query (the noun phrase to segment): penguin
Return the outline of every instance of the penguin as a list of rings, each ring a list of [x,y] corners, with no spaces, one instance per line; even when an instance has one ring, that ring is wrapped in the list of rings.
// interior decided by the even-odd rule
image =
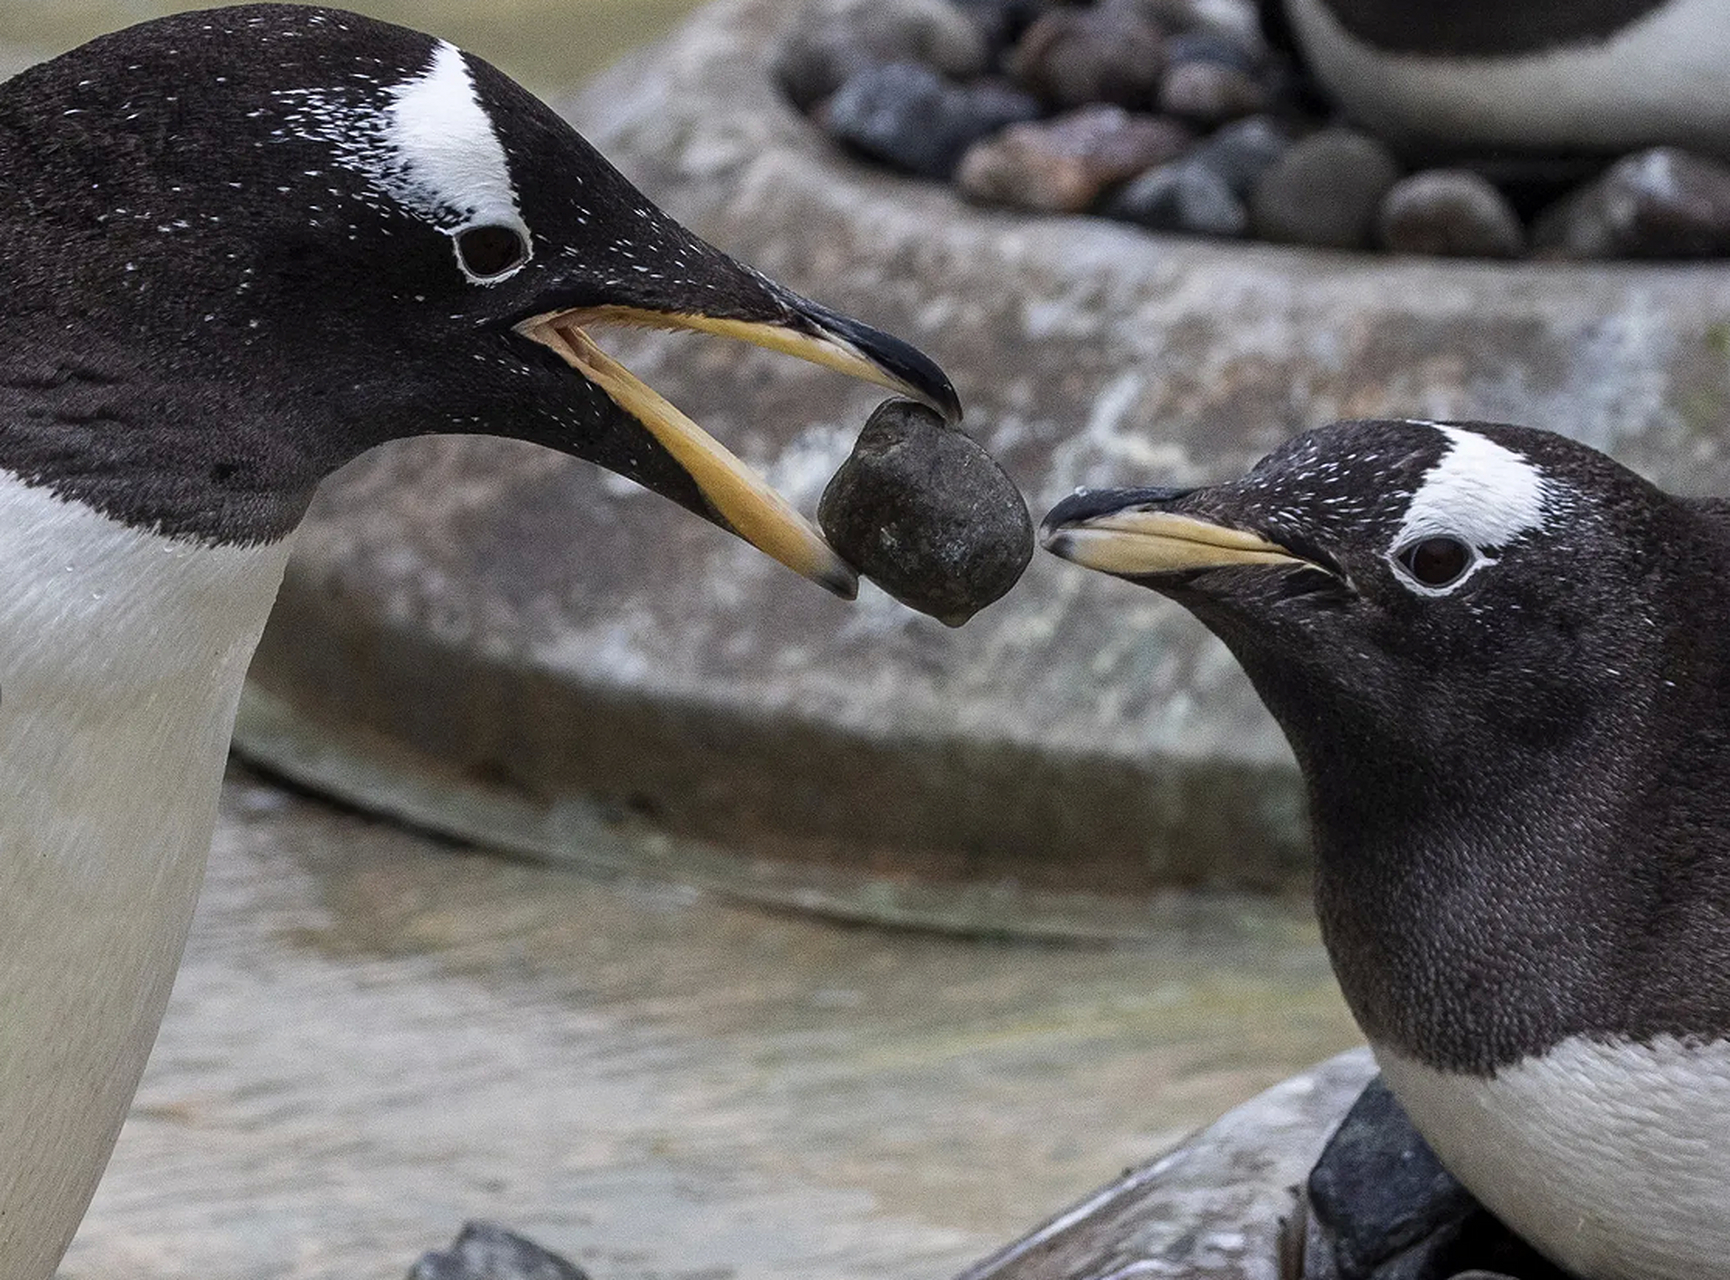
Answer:
[[[720,253],[655,207],[554,113],[490,65],[430,36],[325,7],[254,5],[172,16],[96,40],[0,85],[0,873],[0,1277],[48,1280],[70,1239],[106,1162],[161,1018],[201,879],[240,685],[310,497],[321,478],[377,443],[428,433],[476,433],[528,440],[608,468],[712,521],[839,595],[854,593],[854,572],[812,526],[734,456],[603,351],[590,330],[607,322],[710,332],[784,351],[911,396],[956,421],[960,402],[941,369],[909,345],[798,295]]]
[[[1449,1171],[1522,1239],[1583,1280],[1722,1280],[1730,1275],[1730,573],[1730,501],[1675,498],[1598,452],[1556,434],[1503,424],[1353,420],[1297,436],[1236,481],[1195,489],[1148,488],[1078,493],[1050,511],[1041,538],[1057,556],[1160,592],[1188,609],[1230,648],[1291,744],[1307,785],[1316,861],[1315,895],[1325,943],[1346,998],[1394,1094]]]
[[[1354,122],[1398,143],[1441,152],[1621,152],[1652,145],[1683,145],[1720,155],[1730,154],[1730,98],[1724,91],[1724,67],[1730,64],[1730,0],[1506,0],[1490,6],[1471,0],[1435,0],[1421,5],[1398,0],[1260,0],[1265,31],[1296,49],[1313,75]]]

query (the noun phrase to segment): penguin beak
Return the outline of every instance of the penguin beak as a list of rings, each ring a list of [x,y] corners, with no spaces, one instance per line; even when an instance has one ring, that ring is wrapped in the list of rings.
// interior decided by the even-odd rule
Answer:
[[[1096,571],[1140,582],[1152,582],[1202,571],[1247,566],[1261,566],[1329,570],[1260,534],[1227,525],[1199,515],[1163,509],[1190,496],[1193,491],[1168,489],[1132,489],[1108,491],[1081,491],[1055,506],[1042,524],[1041,544],[1055,555]]]
[[[959,398],[942,369],[910,345],[775,286],[768,286],[777,304],[772,319],[757,320],[611,304],[561,310],[532,317],[515,326],[519,333],[548,347],[603,392],[659,445],[694,485],[713,519],[778,561],[847,600],[857,595],[857,574],[814,526],[752,469],[647,384],[601,350],[584,326],[602,324],[704,332],[736,339],[826,366],[924,403],[954,423],[963,415]]]

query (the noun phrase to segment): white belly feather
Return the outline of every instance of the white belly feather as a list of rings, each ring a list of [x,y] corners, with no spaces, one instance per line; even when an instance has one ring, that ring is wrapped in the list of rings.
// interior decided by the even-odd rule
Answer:
[[[1591,1280],[1723,1280],[1730,1275],[1730,1040],[1698,1044],[1663,1037],[1648,1046],[1575,1038],[1489,1078],[1437,1071],[1383,1048],[1376,1051],[1386,1081],[1450,1170],[1493,1212],[1561,1265]]]
[[[1291,14],[1321,79],[1359,121],[1384,130],[1456,142],[1546,148],[1627,147],[1663,141],[1723,152],[1730,123],[1730,95],[1725,92],[1724,67],[1730,63],[1730,0],[1675,0],[1608,40],[1526,57],[1430,57],[1386,52],[1351,37],[1320,0],[1293,0]]]
[[[0,472],[0,1275],[10,1280],[47,1280],[83,1214],[127,1109],[167,1000],[208,852],[222,770],[242,679],[278,587],[289,547],[209,548],[134,530]]]

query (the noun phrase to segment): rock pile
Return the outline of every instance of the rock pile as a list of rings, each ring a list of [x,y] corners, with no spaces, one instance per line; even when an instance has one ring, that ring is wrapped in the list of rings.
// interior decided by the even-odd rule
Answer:
[[[973,201],[1042,213],[1093,213],[1156,230],[1342,249],[1485,258],[1674,258],[1730,255],[1730,164],[1674,148],[1649,149],[1614,161],[1566,157],[1435,164],[1432,157],[1408,156],[1336,119],[1286,54],[1267,45],[1249,0],[810,0],[787,30],[774,61],[775,78],[790,101],[850,151],[917,176],[951,182]]]

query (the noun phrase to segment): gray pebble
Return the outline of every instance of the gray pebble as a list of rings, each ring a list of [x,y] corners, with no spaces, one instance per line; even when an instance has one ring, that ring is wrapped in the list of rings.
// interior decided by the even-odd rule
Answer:
[[[1251,223],[1257,235],[1272,241],[1342,249],[1367,248],[1378,207],[1401,174],[1386,146],[1363,134],[1344,128],[1328,128],[1299,141],[1267,171],[1256,186],[1251,199]]]
[[[1532,232],[1536,248],[1546,255],[1573,258],[1692,258],[1730,254],[1730,164],[1676,148],[1657,148],[1623,158],[1597,179],[1563,199],[1540,216]]]
[[[1196,148],[1191,157],[1193,161],[1217,174],[1240,200],[1247,200],[1258,182],[1292,147],[1293,142],[1286,128],[1272,117],[1257,115],[1224,126],[1212,134]]]
[[[1428,170],[1402,179],[1387,193],[1377,217],[1377,237],[1382,246],[1392,252],[1457,257],[1508,258],[1521,256],[1525,249],[1525,230],[1509,202],[1495,186],[1478,174],[1462,170]]]
[[[1249,51],[1258,59],[1265,57],[1268,51],[1261,31],[1257,5],[1236,0],[1131,0],[1167,31],[1176,35],[1208,33],[1222,37]]]
[[[447,1251],[427,1252],[410,1270],[407,1280],[589,1280],[584,1272],[564,1259],[541,1248],[529,1240],[492,1223],[470,1222]]]
[[[1252,76],[1259,70],[1263,52],[1247,41],[1218,31],[1203,28],[1171,35],[1165,40],[1164,51],[1168,64],[1175,65],[1192,62],[1207,62],[1230,67]]]
[[[1013,46],[1036,20],[1056,4],[1056,0],[952,0],[953,4],[971,19],[981,31],[993,52],[1000,54]]]
[[[1158,231],[1226,237],[1241,236],[1247,230],[1249,218],[1243,203],[1218,174],[1188,158],[1143,173],[1115,194],[1103,209],[1107,216]]]
[[[1108,1],[1092,7],[1064,7],[1047,12],[1027,31],[1009,63],[1013,75],[1036,96],[1060,110],[1104,101],[1139,111],[1155,104],[1163,65],[1163,30],[1132,3]]]
[[[990,51],[981,30],[947,0],[815,0],[801,8],[777,48],[772,68],[775,79],[794,106],[807,112],[839,89],[852,75],[871,64],[909,61],[924,64],[950,77],[964,79],[983,74],[990,65]]]
[[[925,177],[948,179],[970,145],[1012,124],[1035,118],[1040,113],[1038,103],[1021,91],[989,81],[963,86],[952,84],[925,66],[908,62],[866,67],[849,78],[818,114],[820,122],[831,135],[875,159]]]
[[[1336,1129],[1310,1173],[1305,1190],[1309,1208],[1301,1270],[1302,1280],[1550,1280],[1567,1278],[1489,1214],[1443,1166],[1379,1076],[1365,1089]]]
[[[869,419],[853,451],[829,483],[819,505],[819,523],[834,548],[863,574],[905,605],[957,627],[1008,591],[1018,580],[1033,555],[1033,528],[1024,498],[1002,469],[977,443],[924,406],[902,399],[882,403]]]
[[[1208,129],[1262,111],[1268,104],[1268,96],[1262,85],[1248,72],[1221,62],[1197,60],[1169,64],[1160,90],[1159,105],[1163,112]]]
[[[1344,1275],[1367,1276],[1379,1264],[1470,1216],[1478,1205],[1468,1191],[1445,1169],[1380,1077],[1369,1083],[1328,1142],[1309,1177],[1307,1191],[1312,1213],[1332,1238],[1332,1250]]]
[[[1168,162],[1188,149],[1194,138],[1182,124],[1163,118],[1129,113],[1120,107],[1102,105],[1086,108],[1051,120],[1019,124],[974,145],[963,158],[955,178],[960,189],[972,199],[1042,212],[1073,213],[1090,209],[1104,191],[1151,167]]]

